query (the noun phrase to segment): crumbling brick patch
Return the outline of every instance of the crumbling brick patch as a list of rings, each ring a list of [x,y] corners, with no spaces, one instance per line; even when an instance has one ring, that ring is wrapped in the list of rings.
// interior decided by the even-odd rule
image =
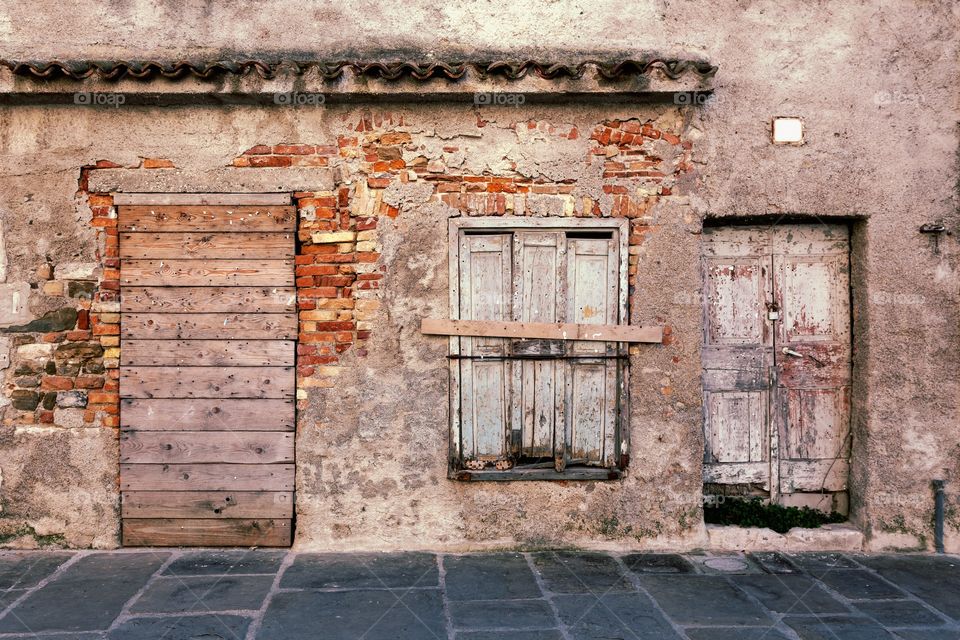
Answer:
[[[83,422],[95,426],[118,427],[119,423],[119,259],[116,217],[111,195],[86,194],[89,171],[98,168],[114,168],[119,166],[107,160],[82,168],[79,182],[78,201],[85,202],[91,212],[91,223],[97,233],[97,252],[95,262],[41,263],[36,270],[39,293],[58,302],[57,309],[24,325],[5,328],[3,333],[12,334],[15,349],[12,362],[13,374],[8,391],[14,413],[6,418],[7,423],[26,424],[55,424],[57,409],[83,409]]]

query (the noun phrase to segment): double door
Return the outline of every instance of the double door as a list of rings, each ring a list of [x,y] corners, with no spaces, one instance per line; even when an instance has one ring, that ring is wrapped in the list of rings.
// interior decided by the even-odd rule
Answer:
[[[846,225],[816,224],[705,228],[703,237],[704,335],[702,354],[705,452],[704,483],[716,485],[735,485],[767,493],[774,502],[825,509],[845,509],[849,456],[851,345],[849,301],[849,237]]]

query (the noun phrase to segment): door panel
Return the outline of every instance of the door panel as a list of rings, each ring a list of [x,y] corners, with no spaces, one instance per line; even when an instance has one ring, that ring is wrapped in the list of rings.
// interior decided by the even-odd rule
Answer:
[[[847,227],[840,225],[813,225],[797,229],[790,227],[773,229],[775,281],[775,296],[782,309],[782,320],[776,327],[777,384],[775,390],[777,427],[782,445],[781,461],[782,492],[846,490],[846,475],[849,453],[851,357],[849,291],[849,240]],[[805,461],[806,465],[791,464],[787,461]]]
[[[772,333],[767,326],[766,303],[772,299],[772,275],[769,263],[770,237],[761,228],[704,229],[704,314],[705,332],[702,353],[703,364],[705,448],[704,468],[705,482],[729,484],[760,484],[769,488],[770,476],[769,452],[770,430],[769,401],[769,369],[773,362]]]

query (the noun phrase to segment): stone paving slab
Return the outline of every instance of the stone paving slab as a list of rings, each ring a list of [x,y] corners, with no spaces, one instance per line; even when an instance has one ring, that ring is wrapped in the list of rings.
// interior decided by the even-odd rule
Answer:
[[[20,552],[0,555],[0,590],[5,591],[11,589],[26,589],[34,586],[43,579],[48,577],[61,565],[69,559],[72,555],[65,553]]]
[[[931,605],[954,619],[960,619],[960,559],[950,556],[912,555],[901,556],[857,556],[857,561],[876,572],[880,576],[896,584],[901,588]]]
[[[186,576],[240,574],[276,574],[287,553],[283,551],[241,550],[205,550],[197,552],[189,552],[173,561],[164,571],[162,575]]]
[[[113,552],[0,552],[0,640],[300,640],[406,640],[603,640],[614,638],[637,640],[960,640],[960,558],[922,554],[887,555],[815,554],[690,554],[559,552],[460,554],[402,553],[380,554],[322,554],[236,549],[232,550],[128,550]]]
[[[445,589],[448,599],[452,601],[537,598],[542,596],[541,590],[526,558],[521,554],[491,554],[487,555],[451,556],[444,558],[445,580]]]
[[[849,613],[850,609],[839,600],[831,595],[813,579],[807,576],[792,574],[786,575],[767,574],[734,576],[731,582],[772,612],[784,614],[836,614]]]

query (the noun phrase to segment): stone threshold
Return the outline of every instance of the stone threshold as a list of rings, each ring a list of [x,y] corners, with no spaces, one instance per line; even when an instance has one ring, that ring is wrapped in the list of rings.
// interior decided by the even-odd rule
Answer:
[[[713,551],[784,551],[791,552],[836,551],[859,552],[864,550],[864,534],[853,525],[846,523],[824,525],[818,528],[806,528],[794,527],[783,535],[768,528],[715,525],[706,524],[706,530],[708,542],[707,549]]]

